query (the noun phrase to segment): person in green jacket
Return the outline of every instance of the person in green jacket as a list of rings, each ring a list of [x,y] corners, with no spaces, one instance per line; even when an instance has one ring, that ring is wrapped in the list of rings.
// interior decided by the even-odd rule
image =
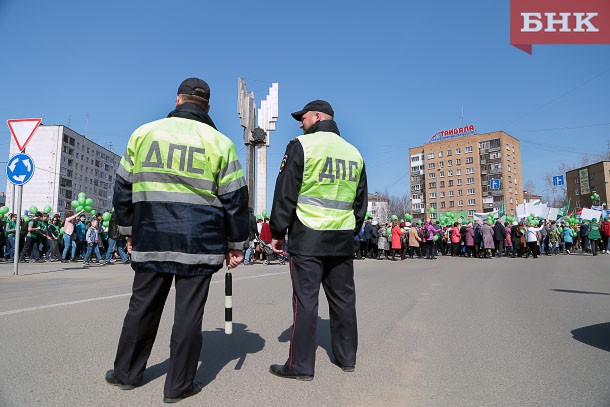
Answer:
[[[600,238],[601,238],[600,229],[601,229],[600,225],[597,220],[598,219],[593,218],[590,223],[589,228],[588,238],[591,245],[591,249],[593,256],[597,256],[597,250]]]

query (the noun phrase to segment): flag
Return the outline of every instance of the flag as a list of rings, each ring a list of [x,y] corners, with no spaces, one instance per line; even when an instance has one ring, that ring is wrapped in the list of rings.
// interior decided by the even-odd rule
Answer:
[[[559,209],[558,213],[558,217],[562,217],[568,215],[569,208],[570,204],[570,200],[568,200],[568,202],[566,205]]]
[[[506,215],[506,211],[504,199],[503,199],[501,203],[501,206],[498,213],[498,217],[500,218]]]

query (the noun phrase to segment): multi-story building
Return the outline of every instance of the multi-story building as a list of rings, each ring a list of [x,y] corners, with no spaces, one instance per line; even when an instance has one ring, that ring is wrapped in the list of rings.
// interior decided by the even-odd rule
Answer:
[[[567,195],[571,203],[570,207],[581,207],[602,206],[605,202],[607,210],[608,199],[610,196],[610,161],[603,161],[589,165],[566,172]],[[595,191],[600,197],[599,202],[592,202],[591,197]]]
[[[94,199],[93,208],[99,212],[111,209],[115,175],[121,157],[63,125],[40,125],[28,143],[25,152],[32,157],[35,164],[34,174],[30,181],[23,186],[22,207],[24,211],[34,205],[40,209],[47,205],[51,206],[53,212],[64,212],[71,208],[71,201],[77,199],[80,192],[86,193],[87,197]],[[13,212],[15,209],[13,184],[7,181],[7,204]],[[9,157],[19,152],[13,139],[10,146]]]
[[[368,196],[367,212],[370,213],[373,218],[379,220],[383,222],[387,221],[390,217],[389,210],[389,197],[384,196],[377,192],[373,193],[374,194],[369,193]]]
[[[429,143],[409,149],[410,183],[412,213],[417,220],[426,217],[437,218],[439,213],[467,211],[470,217],[475,213],[491,212],[500,209],[503,201],[507,214],[515,215],[517,206],[523,200],[520,143],[517,139],[501,131],[482,134],[464,135],[469,133],[455,130],[437,133]],[[427,214],[430,207],[437,209],[434,214]],[[474,125],[463,129],[470,129],[470,134],[474,132]]]

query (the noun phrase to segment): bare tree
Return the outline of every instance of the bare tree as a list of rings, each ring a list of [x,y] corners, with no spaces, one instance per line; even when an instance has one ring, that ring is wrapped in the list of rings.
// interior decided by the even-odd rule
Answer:
[[[411,208],[410,197],[408,193],[399,196],[395,195],[389,196],[389,209],[390,215],[396,215],[401,219],[405,213],[409,213]]]

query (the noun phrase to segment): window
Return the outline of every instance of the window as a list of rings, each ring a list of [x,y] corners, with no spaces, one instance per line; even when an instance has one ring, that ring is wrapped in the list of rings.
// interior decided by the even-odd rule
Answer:
[[[417,185],[414,185],[413,189],[417,191],[419,191],[421,189],[421,185],[419,184],[415,184]]]
[[[506,150],[509,151],[510,151],[510,146],[507,142],[506,146]]]
[[[468,205],[471,206],[476,205],[476,200],[474,199],[468,199]]]
[[[421,160],[420,159],[419,156],[412,156],[411,159],[412,162],[416,162]]]
[[[473,188],[468,188],[467,190],[467,194],[470,195],[474,195],[475,193],[475,189]]]
[[[440,186],[441,188],[445,186],[445,181],[440,181]]]
[[[417,194],[413,194],[412,197],[413,200],[421,199],[421,195]]]
[[[454,207],[455,206],[454,201],[449,201],[449,207]]]
[[[445,208],[445,206],[446,206],[444,201],[441,201],[441,208]]]
[[[489,158],[492,159],[497,159],[501,158],[501,153],[499,152],[493,152],[489,154]]]
[[[436,192],[430,192],[429,197],[432,198],[436,198]]]
[[[462,179],[460,178],[458,180],[457,178],[457,183],[458,187],[460,185],[462,185]]]
[[[448,185],[450,187],[452,187],[454,184],[453,180],[449,180]]]
[[[428,165],[428,169],[434,169],[435,167],[435,163],[429,163]]]
[[[430,172],[428,175],[428,177],[432,179],[436,178],[436,174],[434,172]]]
[[[454,196],[454,192],[455,191],[451,190],[449,192],[449,197],[453,197]]]
[[[510,186],[509,189],[509,193],[510,193],[514,192],[512,190],[512,186]]]
[[[455,154],[457,155],[461,154],[461,148],[456,148],[455,150]]]
[[[446,192],[442,191],[440,193],[440,198],[445,198],[445,193]]]
[[[440,171],[439,173],[439,177],[441,177],[441,178],[445,176],[444,173],[444,171]]]
[[[456,171],[456,175],[458,176],[462,175],[462,171],[461,169],[457,169]]]
[[[468,210],[468,216],[473,217],[475,212],[474,210]]]
[[[447,150],[447,152],[446,156],[448,157],[452,155],[452,151],[451,150]]]
[[[443,155],[442,151],[439,151],[438,156],[440,158],[444,157],[443,156]]]
[[[461,165],[461,159],[456,159],[455,165],[456,164],[457,165]]]
[[[507,171],[510,172],[511,172],[511,166],[509,165],[507,165]]]
[[[453,161],[452,160],[448,160],[448,162],[447,160],[448,166],[452,166],[453,165]]]
[[[465,148],[465,152],[467,153],[471,153],[473,151],[473,147],[471,146],[466,146]]]
[[[453,176],[453,171],[452,170],[448,170],[448,175],[449,177]]]
[[[435,188],[436,186],[436,182],[430,182],[429,184],[429,188]]]
[[[461,189],[456,192],[458,192],[458,196],[462,196],[463,194],[463,190]]]
[[[465,161],[465,164],[472,164],[473,162],[473,157],[467,157]]]
[[[437,167],[442,168],[444,167],[444,163],[445,162],[441,161],[439,162],[439,166]]]
[[[429,159],[433,159],[434,157],[434,153],[429,153],[427,157]]]
[[[468,177],[467,180],[467,182],[465,183],[470,184],[474,184],[475,180],[474,182],[474,177]]]
[[[463,200],[458,200],[458,206],[461,206],[459,207],[463,206]]]
[[[510,199],[510,203],[513,204],[513,199],[512,196]]]
[[[474,168],[472,167],[467,167],[466,170],[466,174],[473,174],[474,172]]]

